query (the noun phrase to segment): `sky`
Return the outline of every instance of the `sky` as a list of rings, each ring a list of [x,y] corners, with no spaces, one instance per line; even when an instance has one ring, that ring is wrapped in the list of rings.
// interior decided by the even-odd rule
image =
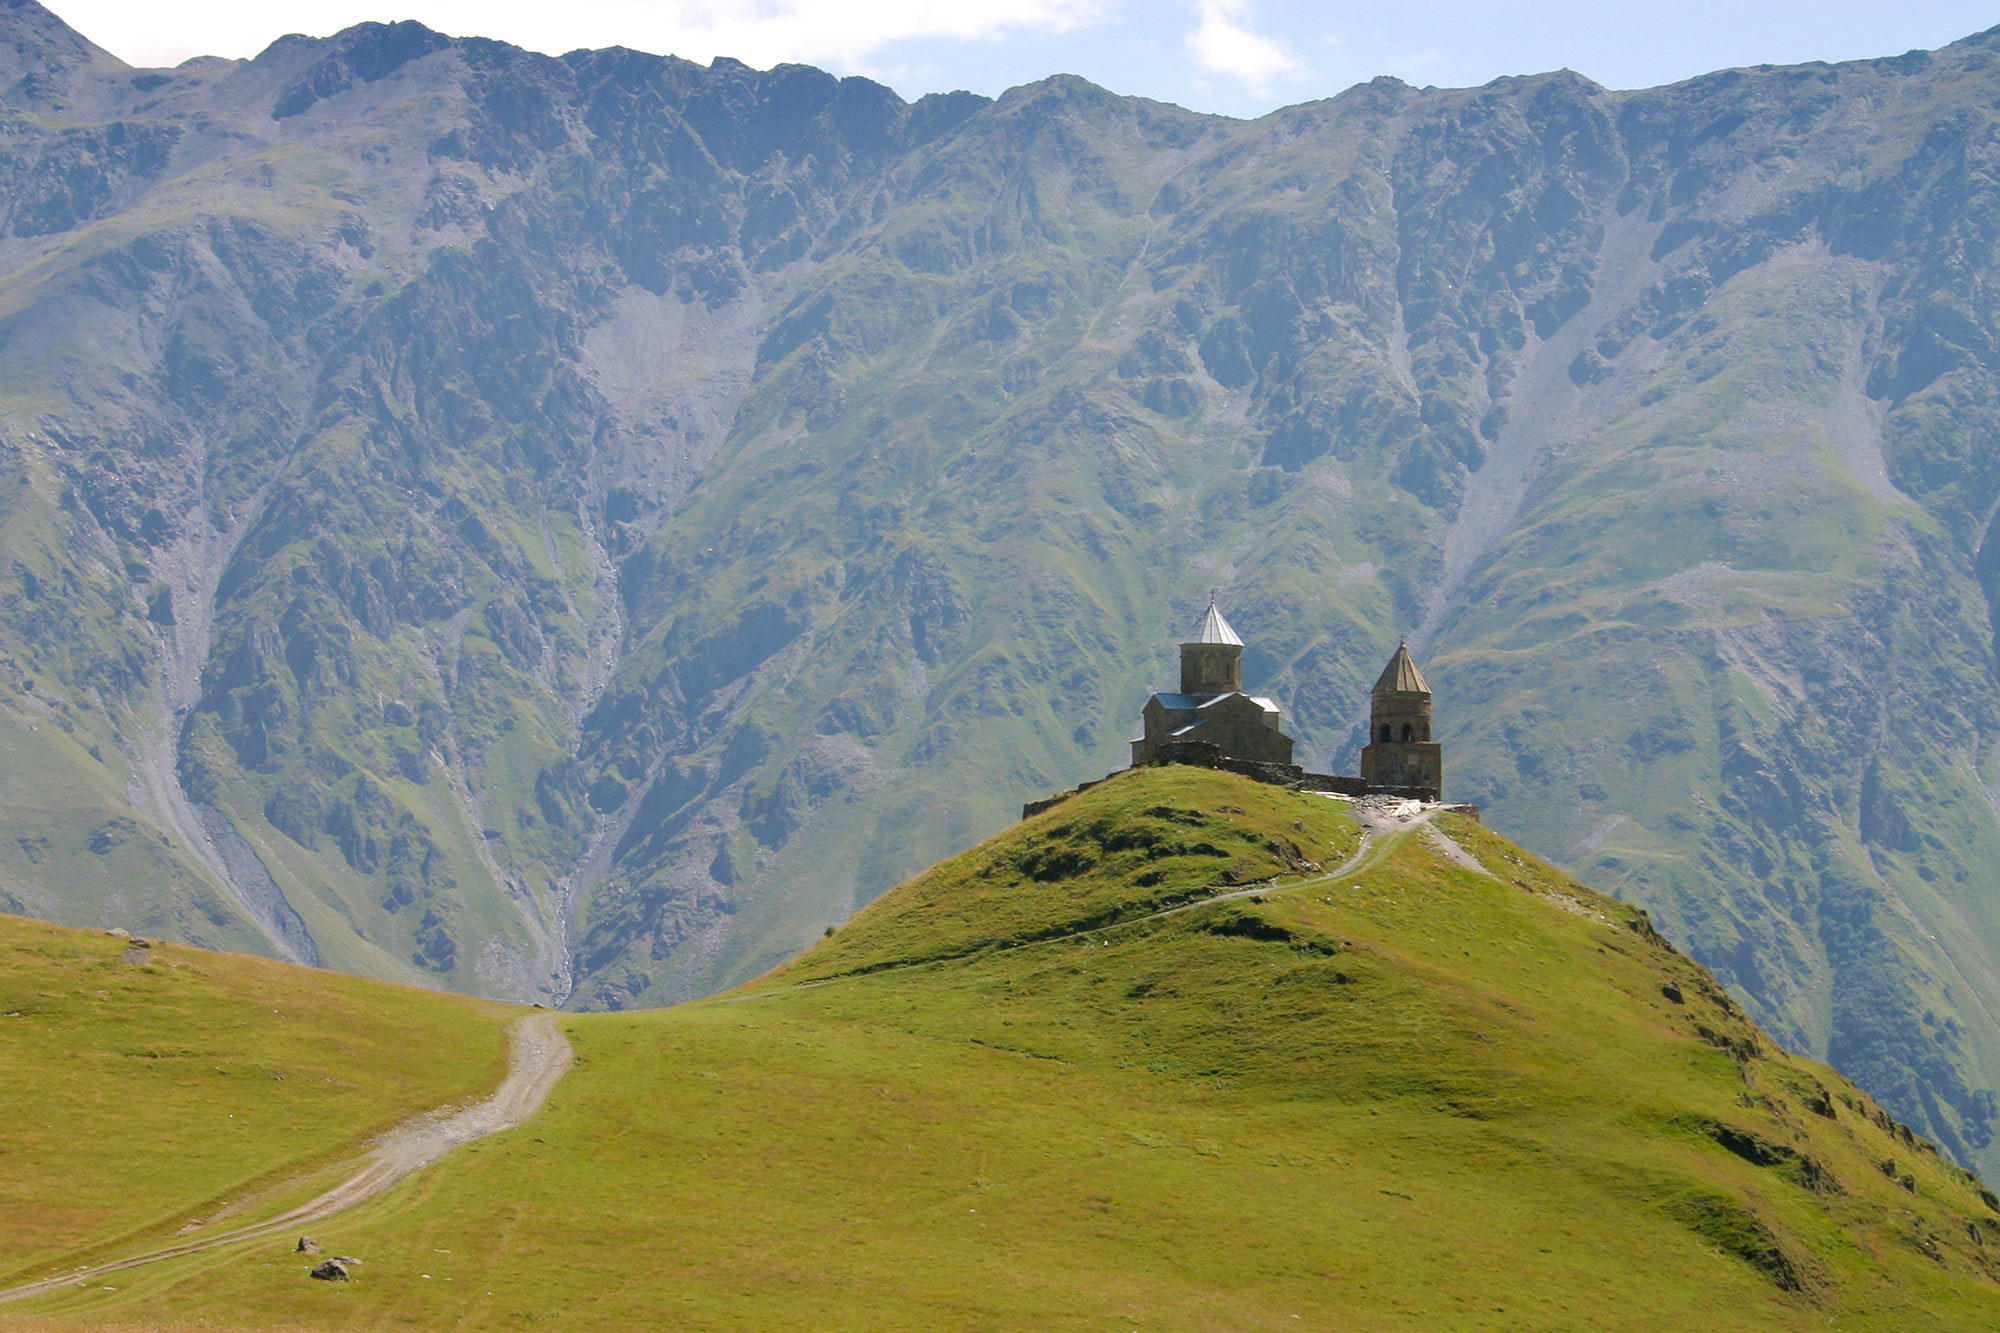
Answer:
[[[989,95],[1056,73],[1078,74],[1110,89],[1228,115],[1253,116],[1296,102],[1320,99],[1384,73],[1417,85],[1474,86],[1504,75],[1570,68],[1615,89],[1657,86],[1729,66],[1857,59],[1939,46],[2000,22],[1994,6],[1954,0],[1818,0],[1690,0],[1640,6],[1612,0],[1375,0],[1367,5],[1326,0],[653,0],[295,0],[276,6],[265,0],[44,0],[73,27],[134,66],[167,66],[198,55],[249,57],[286,32],[326,36],[356,22],[414,19],[451,35],[492,37],[546,53],[618,45],[700,61],[729,55],[759,68],[791,61],[878,79],[908,98],[962,88]]]

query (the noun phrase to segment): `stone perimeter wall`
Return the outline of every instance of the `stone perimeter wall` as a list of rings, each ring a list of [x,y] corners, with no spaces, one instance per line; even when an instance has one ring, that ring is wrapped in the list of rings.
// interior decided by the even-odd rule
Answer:
[[[1298,766],[1242,760],[1225,755],[1219,746],[1191,740],[1163,745],[1149,766],[1179,763],[1231,772],[1268,784],[1304,791],[1330,792],[1349,797],[1382,796],[1429,802],[1436,801],[1436,792],[1428,788],[1371,786],[1358,777],[1308,773]],[[1039,814],[1127,770],[1118,770],[1101,779],[1084,783],[1068,791],[1023,805],[1022,819]],[[1480,820],[1479,806],[1468,804],[1453,804],[1443,808]]]

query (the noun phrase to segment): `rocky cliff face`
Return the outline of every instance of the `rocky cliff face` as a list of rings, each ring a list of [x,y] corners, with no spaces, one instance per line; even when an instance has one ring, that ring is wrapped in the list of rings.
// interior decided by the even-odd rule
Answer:
[[[1022,799],[1116,766],[1136,705],[1169,674],[1168,643],[1213,586],[1251,643],[1245,678],[1289,704],[1307,762],[1351,768],[1372,672],[1408,629],[1438,690],[1447,790],[1545,854],[1647,903],[1788,1041],[1831,1059],[1966,1160],[1989,1163],[2000,1072],[2000,796],[1994,238],[1998,37],[1886,62],[1729,72],[1663,90],[1615,95],[1567,73],[1423,92],[1386,80],[1245,124],[1112,95],[1076,80],[906,103],[868,81],[606,51],[552,59],[403,24],[280,42],[255,60],[131,71],[25,0],[0,13],[0,745],[0,906],[523,998],[615,1007],[687,997],[772,965],[891,882],[1002,824]]]

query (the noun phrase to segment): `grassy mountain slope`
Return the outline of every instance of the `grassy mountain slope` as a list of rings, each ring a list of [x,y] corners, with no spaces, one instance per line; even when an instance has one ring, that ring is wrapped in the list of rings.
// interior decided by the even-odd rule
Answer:
[[[507,1010],[486,1002],[155,941],[142,951],[122,939],[11,917],[0,921],[0,1170],[0,1284],[36,1279],[76,1264],[198,1233],[201,1227],[254,1220],[353,1156],[368,1139],[421,1112],[485,1095],[504,1069]]]
[[[274,1245],[134,1272],[121,1293],[76,1293],[36,1304],[51,1326],[148,1317],[263,1326],[920,1327],[1075,1322],[1173,1327],[1755,1328],[1966,1328],[2000,1319],[2000,1268],[1984,1243],[2000,1216],[1978,1186],[1830,1069],[1777,1052],[1703,970],[1659,941],[1641,912],[1578,885],[1477,824],[1447,819],[1450,837],[1492,872],[1470,870],[1420,831],[1383,840],[1353,872],[1332,878],[1302,862],[1348,855],[1357,831],[1335,803],[1197,770],[1150,770],[1109,782],[905,884],[795,963],[724,996],[668,1010],[570,1018],[578,1065],[531,1125],[478,1145],[325,1228],[330,1244],[365,1261],[350,1286],[321,1286]],[[1130,923],[1168,899],[1260,880],[1267,892]]]
[[[1111,768],[1145,689],[1170,677],[1167,645],[1213,586],[1250,639],[1249,678],[1286,702],[1307,759],[1349,768],[1365,687],[1403,629],[1431,664],[1452,784],[1545,855],[1651,907],[1788,1043],[1831,1058],[1963,1160],[1994,1165],[2000,1110],[1996,606],[1993,213],[1995,35],[1893,60],[1725,72],[1670,88],[1617,94],[1565,73],[1422,91],[1386,79],[1246,124],[1117,96],[1072,79],[907,104],[868,80],[604,51],[552,58],[394,23],[167,71],[128,71],[26,0],[0,21],[0,727],[12,760],[0,797],[0,907],[580,1008],[634,1007],[704,994],[774,966],[888,886],[1006,824],[1018,801]]]

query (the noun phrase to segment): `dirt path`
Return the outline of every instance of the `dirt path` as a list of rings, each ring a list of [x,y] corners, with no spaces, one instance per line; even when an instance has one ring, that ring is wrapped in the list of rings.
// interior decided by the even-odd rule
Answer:
[[[1100,934],[1104,931],[1160,919],[1229,900],[1297,889],[1338,879],[1355,872],[1370,858],[1378,836],[1398,834],[1429,825],[1435,810],[1416,801],[1398,800],[1371,802],[1365,799],[1352,805],[1352,812],[1362,827],[1362,835],[1352,855],[1338,867],[1303,880],[1275,884],[1268,882],[1200,899],[1147,915],[1118,922],[1110,926],[1078,932],[1077,935]],[[1472,862],[1473,866],[1484,873],[1484,868]],[[1460,855],[1472,859],[1460,849]]]
[[[1093,937],[1235,899],[1255,897],[1328,883],[1354,873],[1372,858],[1378,837],[1399,835],[1428,825],[1440,808],[1412,800],[1374,796],[1352,803],[1351,809],[1363,831],[1354,852],[1340,865],[1305,879],[1280,882],[1267,881],[1182,903],[1151,913],[1103,925],[1025,941],[1012,947],[1027,948]],[[842,981],[945,962],[963,954],[914,959],[873,969],[863,973],[848,973],[750,993],[719,996],[693,1003],[745,1003],[782,993],[820,987]],[[1439,830],[1430,829],[1474,869],[1491,874]]]
[[[171,1245],[0,1292],[0,1303],[91,1283],[105,1275],[146,1264],[212,1250],[244,1241],[286,1233],[326,1218],[387,1189],[458,1146],[515,1127],[537,1112],[570,1064],[573,1052],[557,1024],[557,1014],[544,1012],[525,1017],[512,1031],[509,1073],[492,1097],[444,1118],[428,1112],[411,1119],[376,1142],[364,1168],[312,1200],[267,1220],[212,1232]]]
[[[1426,824],[1421,835],[1433,849],[1463,868],[1488,878],[1498,878],[1495,874],[1462,846],[1434,824]]]

